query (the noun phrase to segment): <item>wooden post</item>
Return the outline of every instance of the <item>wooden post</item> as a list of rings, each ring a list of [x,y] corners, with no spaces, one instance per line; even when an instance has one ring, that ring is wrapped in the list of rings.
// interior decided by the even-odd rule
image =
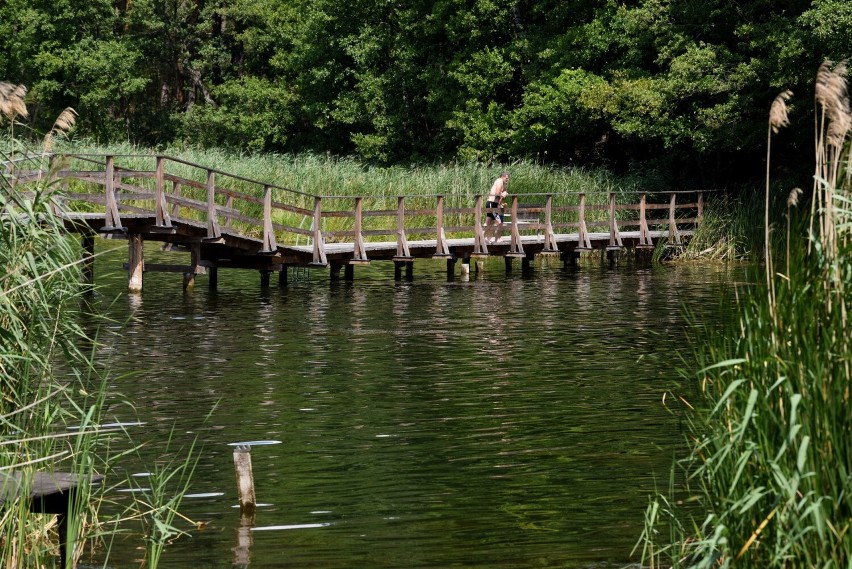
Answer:
[[[534,253],[529,253],[524,257],[522,259],[522,272],[527,275],[531,269],[532,263],[534,260]]]
[[[676,205],[676,194],[671,192],[670,196],[669,219],[669,240],[677,244],[681,244],[681,238],[677,226],[675,213]]]
[[[353,252],[353,260],[361,262],[365,262],[368,261],[362,233],[362,219],[363,215],[362,211],[363,205],[363,197],[355,197],[355,218],[354,229]]]
[[[481,223],[482,215],[482,196],[477,195],[475,203],[474,226],[475,239],[474,246],[474,255],[488,255],[488,250],[483,228]]]
[[[405,265],[406,273],[406,280],[410,281],[413,280],[413,270],[414,262],[412,261],[406,261]]]
[[[402,261],[394,261],[394,281],[400,281],[402,277],[402,268],[406,263]]]
[[[263,244],[261,251],[263,253],[273,253],[277,251],[277,244],[272,222],[272,200],[271,187],[267,184],[264,188],[264,195]]]
[[[350,282],[354,282],[354,265],[350,264],[346,264],[344,267],[344,277],[345,281]]]
[[[212,170],[208,170],[206,187],[207,191],[207,239],[216,239],[221,237],[221,232],[219,226],[217,209],[215,201],[215,174]]]
[[[144,270],[143,247],[143,239],[141,234],[133,233],[128,236],[128,266],[129,270],[128,289],[129,293],[140,293],[143,288],[143,274]]]
[[[396,258],[403,260],[410,260],[411,256],[405,232],[405,200],[404,196],[398,196],[397,219],[397,245]]]
[[[288,270],[287,265],[282,265],[279,271],[279,278],[278,283],[280,288],[285,288],[288,283]]]
[[[180,197],[182,184],[178,181],[173,181],[172,194],[176,197]],[[176,202],[172,205],[171,217],[178,218],[180,217],[180,204]]]
[[[83,284],[87,289],[90,292],[94,283],[94,265],[95,243],[94,234],[88,233],[82,234],[82,278]]]
[[[234,200],[233,195],[229,193],[227,196],[225,206],[226,210],[225,215],[225,228],[231,228],[233,220],[230,212],[233,208],[233,204]]]
[[[313,225],[313,265],[325,266],[328,264],[322,232],[321,215],[322,211],[321,206],[321,198],[317,195],[314,200]]]
[[[579,196],[579,209],[578,232],[578,244],[577,249],[582,250],[591,250],[591,244],[585,221],[585,193],[581,193]]]
[[[575,250],[567,250],[562,253],[563,267],[576,267],[578,263],[580,257],[580,253]]]
[[[505,269],[508,274],[512,271],[512,267],[513,257],[507,256],[505,256],[504,259]]]
[[[558,247],[556,241],[552,225],[552,195],[547,195],[545,205],[545,222],[544,243],[543,252],[549,252],[554,253],[558,251]]]
[[[165,159],[159,155],[156,160],[156,226],[161,227],[172,227],[172,224],[165,199],[164,188],[164,165]]]
[[[608,247],[608,249],[613,250],[620,249],[623,245],[618,226],[616,216],[616,195],[614,192],[610,192],[609,197],[609,219],[610,237]]]
[[[105,183],[105,218],[103,231],[118,231],[122,230],[121,222],[115,194],[115,181],[114,156],[106,156]]]
[[[201,246],[199,243],[193,243],[190,247],[190,267],[189,271],[184,273],[183,278],[183,287],[184,291],[191,291],[194,287],[196,275],[199,273],[199,266],[201,254],[200,250]]]
[[[330,270],[330,281],[333,282],[340,280],[341,263],[337,261],[332,261],[329,266]]]
[[[434,257],[443,258],[450,257],[449,249],[444,228],[444,217],[443,213],[444,209],[444,200],[443,196],[437,196],[436,217],[436,249]]]
[[[211,267],[207,270],[209,278],[208,282],[209,290],[213,291],[217,290],[218,284],[218,267]]]
[[[453,281],[455,277],[455,265],[457,261],[454,257],[450,257],[446,259],[446,273],[448,281]]]
[[[261,289],[268,289],[270,285],[271,270],[263,269],[259,271],[260,275],[260,283]]]
[[[235,468],[239,502],[241,513],[244,515],[253,515],[256,509],[256,500],[252,469],[251,452],[250,446],[246,445],[236,446],[233,455]]]
[[[648,248],[653,247],[653,243],[650,237],[649,226],[648,228],[646,213],[646,193],[643,192],[640,196],[640,213],[639,236],[639,243],[637,248]]]
[[[519,231],[518,218],[518,195],[512,196],[511,215],[511,241],[510,250],[506,255],[521,256],[525,255]]]

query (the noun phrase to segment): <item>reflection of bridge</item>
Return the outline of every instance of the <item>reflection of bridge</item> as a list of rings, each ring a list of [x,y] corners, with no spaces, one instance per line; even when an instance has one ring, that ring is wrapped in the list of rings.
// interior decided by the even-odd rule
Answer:
[[[55,155],[44,165],[17,162],[10,179],[19,185],[47,179],[63,187],[60,215],[66,218],[68,230],[82,233],[89,279],[95,234],[128,239],[129,289],[141,291],[143,271],[184,272],[184,285],[191,285],[196,274],[208,274],[211,288],[216,286],[219,267],[260,270],[262,285],[267,286],[272,271],[285,283],[287,266],[330,267],[332,278],[338,278],[343,266],[347,280],[353,277],[354,266],[377,260],[393,260],[397,279],[404,270],[410,277],[414,258],[446,258],[449,277],[456,261],[493,255],[506,257],[507,268],[515,257],[526,266],[537,255],[560,255],[565,263],[575,262],[581,251],[653,248],[661,240],[677,245],[691,235],[703,218],[703,193],[683,192],[615,194],[581,193],[511,195],[503,237],[497,244],[486,242],[484,196],[472,194],[440,194],[397,196],[316,196],[241,177],[170,157],[85,155]],[[144,264],[143,241],[162,241],[165,247],[191,254],[187,265]]]

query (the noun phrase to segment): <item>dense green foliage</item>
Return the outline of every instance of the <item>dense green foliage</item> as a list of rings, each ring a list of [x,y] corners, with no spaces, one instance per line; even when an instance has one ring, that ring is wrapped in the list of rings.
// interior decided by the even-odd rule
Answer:
[[[825,58],[841,59],[850,56],[852,10],[841,0],[756,0],[734,3],[721,0],[576,0],[558,3],[551,0],[401,2],[316,0],[263,1],[259,0],[94,0],[90,2],[10,0],[0,4],[0,79],[27,85],[35,122],[42,128],[67,105],[81,112],[78,133],[104,142],[126,140],[145,146],[176,142],[254,151],[356,153],[366,160],[393,163],[454,158],[484,160],[526,157],[561,164],[599,162],[623,165],[654,159],[676,169],[683,179],[732,174],[720,166],[759,166],[764,108],[782,86],[806,98],[815,66]],[[807,123],[807,104],[797,119]]]

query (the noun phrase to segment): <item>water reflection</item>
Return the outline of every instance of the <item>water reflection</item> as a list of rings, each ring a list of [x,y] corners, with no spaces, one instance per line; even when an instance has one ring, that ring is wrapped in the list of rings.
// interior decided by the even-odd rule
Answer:
[[[179,280],[146,282],[146,292],[132,301],[116,287],[120,302],[108,309],[120,322],[129,309],[135,318],[106,337],[99,356],[111,360],[114,373],[143,370],[138,376],[116,382],[115,389],[135,402],[139,417],[120,417],[149,423],[144,432],[153,442],[124,467],[130,472],[148,471],[172,425],[178,437],[199,436],[204,448],[190,492],[206,498],[185,501],[187,517],[208,522],[208,528],[168,548],[160,567],[254,567],[526,567],[535,565],[585,568],[593,563],[625,564],[641,528],[646,497],[667,480],[672,456],[683,449],[681,419],[661,405],[662,394],[676,388],[677,378],[671,364],[685,337],[681,306],[706,306],[712,319],[724,276],[702,270],[586,265],[564,268],[557,262],[542,263],[529,276],[506,272],[501,260],[493,260],[474,279],[447,282],[445,262],[419,264],[414,282],[394,282],[392,266],[359,267],[354,283],[297,282],[260,293],[256,275],[222,270],[217,293],[201,287],[183,296]],[[283,441],[252,454],[257,498],[268,504],[247,521],[232,509],[237,496],[228,446],[231,441]],[[121,559],[133,559],[131,543],[114,550]]]

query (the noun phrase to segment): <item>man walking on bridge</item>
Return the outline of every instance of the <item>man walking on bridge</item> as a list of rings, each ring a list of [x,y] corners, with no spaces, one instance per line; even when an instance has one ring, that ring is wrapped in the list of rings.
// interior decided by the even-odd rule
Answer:
[[[499,177],[492,184],[486,204],[487,214],[485,234],[487,243],[494,243],[499,241],[503,220],[503,207],[502,200],[508,196],[507,186],[509,179],[509,172],[503,171]],[[494,237],[488,238],[488,234],[492,232],[493,227]]]

